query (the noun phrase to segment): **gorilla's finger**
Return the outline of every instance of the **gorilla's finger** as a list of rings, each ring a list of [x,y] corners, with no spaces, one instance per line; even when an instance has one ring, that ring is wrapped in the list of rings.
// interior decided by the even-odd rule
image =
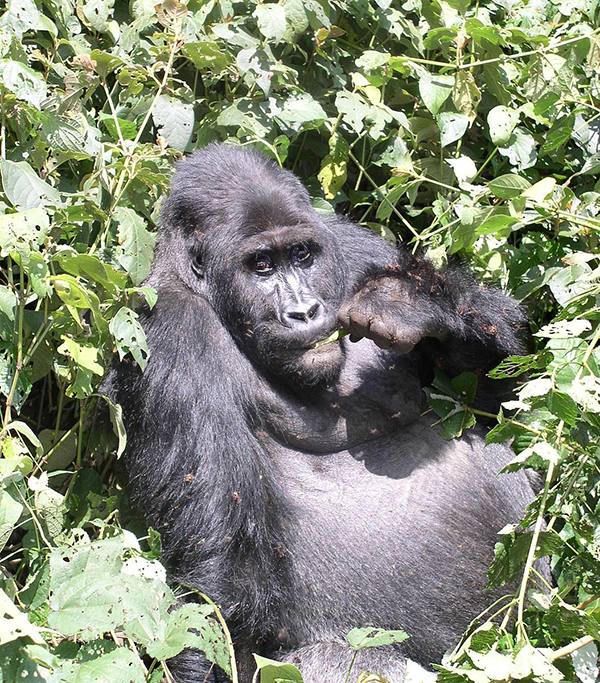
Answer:
[[[386,325],[380,320],[374,320],[370,326],[369,331],[367,336],[375,342],[381,349],[389,349],[391,345],[391,336],[390,331]]]

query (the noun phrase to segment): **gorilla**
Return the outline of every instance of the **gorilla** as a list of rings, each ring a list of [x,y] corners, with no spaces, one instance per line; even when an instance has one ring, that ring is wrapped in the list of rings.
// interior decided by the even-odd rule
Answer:
[[[254,150],[212,143],[179,163],[161,214],[158,247],[148,283],[158,290],[157,305],[139,312],[152,355],[144,372],[127,361],[114,366],[107,391],[122,407],[129,439],[124,459],[133,500],[148,522],[161,532],[165,560],[173,580],[200,589],[220,605],[233,637],[242,683],[252,681],[253,652],[298,665],[307,683],[342,683],[351,658],[345,635],[354,627],[372,626],[407,631],[411,638],[398,645],[362,650],[355,671],[373,670],[394,683],[403,681],[407,657],[427,666],[456,644],[469,622],[502,593],[483,590],[499,529],[519,520],[534,492],[524,472],[496,475],[511,455],[505,446],[487,445],[479,428],[452,442],[442,438],[422,398],[435,367],[452,376],[468,370],[480,376],[477,403],[497,406],[499,384],[484,377],[502,358],[522,351],[523,315],[514,301],[500,292],[479,285],[458,269],[435,269],[427,259],[398,249],[346,218],[316,212],[300,180]],[[188,651],[172,663],[178,683],[228,680],[197,652]],[[341,326],[351,335],[318,346]]]

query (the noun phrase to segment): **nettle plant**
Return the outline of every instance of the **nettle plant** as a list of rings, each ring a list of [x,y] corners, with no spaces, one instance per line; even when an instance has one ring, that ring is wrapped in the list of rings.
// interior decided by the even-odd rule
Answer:
[[[384,237],[403,240],[441,263],[454,255],[470,263],[477,276],[512,291],[531,311],[534,336],[531,355],[506,360],[493,374],[523,380],[514,401],[504,406],[489,441],[511,440],[516,456],[506,469],[532,467],[542,474],[543,487],[520,526],[501,530],[489,581],[496,585],[517,579],[518,587],[474,622],[462,642],[438,670],[439,681],[592,681],[598,674],[595,640],[600,637],[600,268],[598,246],[600,227],[600,45],[598,0],[405,0],[286,0],[266,2],[115,0],[9,0],[0,17],[0,258],[0,391],[3,399],[0,471],[0,680],[153,682],[170,677],[166,661],[185,647],[198,647],[236,681],[235,657],[219,610],[207,600],[181,607],[159,564],[160,539],[131,522],[115,463],[127,439],[117,406],[107,404],[97,391],[113,352],[144,368],[149,354],[134,308],[142,297],[153,306],[155,293],[143,284],[151,264],[156,216],[176,158],[213,140],[256,146],[302,176],[322,211],[344,210]],[[469,407],[476,379],[437,377],[429,398],[448,438],[473,425],[478,412]],[[352,670],[352,650],[393,641],[397,635],[357,631],[350,634],[348,680],[382,681],[381,677]],[[294,667],[258,660],[261,681],[302,681]],[[556,585],[548,586],[536,571],[535,558],[551,554]],[[111,416],[117,438],[103,428],[102,413]]]

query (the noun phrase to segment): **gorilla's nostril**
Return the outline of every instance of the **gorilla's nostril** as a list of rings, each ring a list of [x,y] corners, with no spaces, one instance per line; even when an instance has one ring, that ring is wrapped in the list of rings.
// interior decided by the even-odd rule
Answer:
[[[320,308],[320,304],[316,301],[311,303],[302,303],[298,304],[286,312],[285,316],[289,319],[307,322],[315,318]]]
[[[311,308],[309,310],[307,314],[308,315],[308,319],[313,319],[317,314],[320,308],[320,304],[316,301]]]

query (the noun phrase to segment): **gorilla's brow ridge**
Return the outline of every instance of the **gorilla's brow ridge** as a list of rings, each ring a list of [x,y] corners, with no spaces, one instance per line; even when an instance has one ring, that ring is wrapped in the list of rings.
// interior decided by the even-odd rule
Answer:
[[[322,242],[321,235],[317,229],[311,225],[292,225],[281,227],[264,229],[245,238],[243,244],[243,252],[249,254],[267,250],[284,251],[299,243],[318,244]]]

